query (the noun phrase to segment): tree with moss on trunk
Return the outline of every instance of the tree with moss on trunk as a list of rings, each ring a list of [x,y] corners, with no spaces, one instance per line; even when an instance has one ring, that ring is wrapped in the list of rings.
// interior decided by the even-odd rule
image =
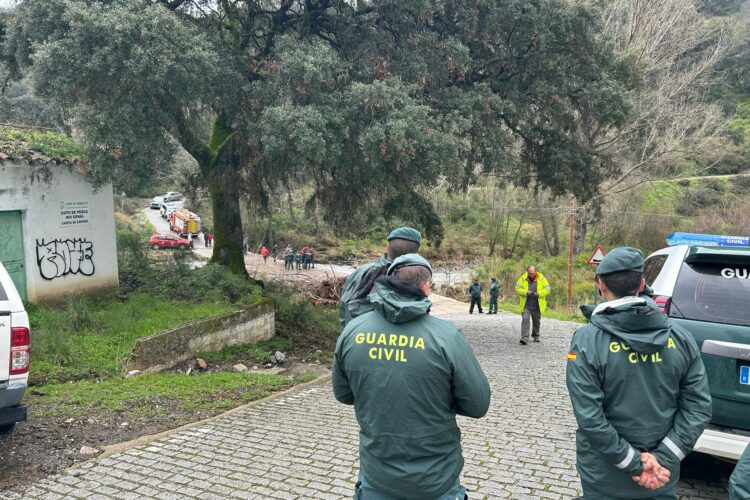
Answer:
[[[374,210],[420,227],[438,245],[443,227],[428,198],[439,183],[461,190],[482,175],[497,175],[518,185],[540,185],[557,194],[593,195],[603,177],[603,156],[581,141],[580,123],[570,118],[584,113],[601,131],[620,125],[628,111],[623,94],[635,81],[630,59],[618,56],[600,37],[602,16],[595,7],[563,2],[466,2],[462,0],[362,0],[44,0],[24,0],[13,10],[4,32],[3,59],[12,77],[29,76],[37,94],[58,104],[86,146],[93,180],[101,182],[123,175],[152,176],[181,147],[195,158],[211,199],[215,240],[213,259],[243,275],[241,197],[263,209],[274,194],[282,193],[301,172],[314,189],[305,207],[341,231],[350,229],[358,214]]]

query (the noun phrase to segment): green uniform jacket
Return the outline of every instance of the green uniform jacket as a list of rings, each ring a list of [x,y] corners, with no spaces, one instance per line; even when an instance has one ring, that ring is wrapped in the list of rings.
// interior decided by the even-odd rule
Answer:
[[[545,298],[551,291],[549,283],[543,275],[537,272],[535,280],[537,281],[537,291],[539,295],[538,299],[540,312],[545,312],[547,303]],[[518,280],[515,287],[516,292],[519,296],[520,302],[520,310],[523,311],[526,303],[527,295],[529,290],[528,273],[524,273]]]
[[[472,284],[469,288],[468,290],[471,297],[476,299],[480,299],[481,297],[481,285],[479,284]]]
[[[577,466],[582,482],[603,494],[619,498],[647,498],[670,490],[679,478],[680,461],[689,453],[711,418],[711,399],[706,375],[698,348],[691,334],[671,323],[650,298],[628,297],[598,305],[588,324],[578,329],[572,338],[567,367],[567,385],[578,427],[576,435]],[[642,472],[641,451],[651,451],[660,463],[671,470],[671,482],[660,490],[648,490],[637,485],[630,477]]]
[[[341,334],[337,342],[333,364],[333,389],[336,399],[345,404],[353,404],[360,429],[360,452],[361,472],[371,487],[385,494],[412,499],[436,498],[455,484],[464,465],[456,414],[478,418],[487,412],[490,400],[489,384],[470,346],[460,331],[451,323],[428,315],[431,303],[420,290],[395,276],[378,278],[369,297],[376,310],[351,320]]]
[[[489,293],[490,291],[490,297],[495,299],[498,298],[500,288],[498,283],[497,282],[493,282],[490,286]]]
[[[340,300],[339,317],[340,325],[345,326],[354,317],[348,309],[348,303],[357,290],[364,276],[369,269],[378,266],[382,266],[393,262],[386,257],[382,257],[376,261],[364,264],[359,267],[351,274],[347,278],[344,284]]]
[[[750,500],[750,445],[748,445],[736,466],[729,483],[729,500]]]

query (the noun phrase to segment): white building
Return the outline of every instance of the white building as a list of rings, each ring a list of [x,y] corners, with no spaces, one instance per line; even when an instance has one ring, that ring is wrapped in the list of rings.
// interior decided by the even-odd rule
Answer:
[[[49,158],[37,151],[24,151],[17,140],[11,145],[0,143],[0,260],[9,272],[24,299],[34,302],[56,301],[73,294],[87,294],[118,287],[118,270],[112,187],[109,183],[95,190],[82,172],[80,162]]]

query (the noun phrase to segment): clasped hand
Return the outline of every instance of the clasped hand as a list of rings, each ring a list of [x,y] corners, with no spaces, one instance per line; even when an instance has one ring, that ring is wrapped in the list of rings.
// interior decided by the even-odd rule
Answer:
[[[654,490],[662,487],[668,483],[670,478],[670,471],[666,468],[660,465],[654,455],[650,453],[645,452],[640,456],[643,464],[643,472],[639,475],[631,477],[633,480],[641,486],[645,488]]]

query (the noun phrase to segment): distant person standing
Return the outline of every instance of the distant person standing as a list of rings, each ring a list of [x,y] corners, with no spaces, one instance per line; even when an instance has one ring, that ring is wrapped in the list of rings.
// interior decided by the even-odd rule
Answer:
[[[315,268],[315,264],[317,253],[317,251],[313,245],[310,249],[310,258],[311,268]]]
[[[209,245],[208,233],[205,230],[203,233],[204,247],[208,247]]]
[[[304,269],[310,269],[312,266],[313,258],[312,247],[308,247],[303,259],[303,265]]]
[[[745,451],[736,465],[729,482],[729,500],[750,500],[750,445],[746,445]]]
[[[272,255],[273,261],[275,264],[277,259],[278,253],[278,245],[276,244],[274,244],[272,248]]]
[[[472,285],[469,287],[468,292],[470,296],[470,305],[469,314],[473,314],[475,304],[478,308],[478,313],[481,314],[483,313],[481,302],[481,285],[478,278],[475,278]]]
[[[576,434],[577,468],[580,476],[584,499],[675,499],[681,461],[691,452],[697,440],[711,419],[712,403],[707,377],[698,347],[692,335],[670,320],[649,297],[638,296],[646,284],[643,278],[644,260],[640,249],[621,247],[613,250],[603,258],[596,272],[596,284],[604,301],[592,310],[589,323],[574,332],[567,358],[567,386],[578,427]]]
[[[302,257],[300,251],[297,251],[294,255],[294,262],[296,265],[296,270],[301,270]]]
[[[212,247],[213,241],[213,235],[210,231],[207,236],[208,238],[208,246],[211,247]]]
[[[550,286],[547,280],[541,273],[537,273],[535,266],[532,265],[527,268],[527,272],[522,275],[518,280],[515,287],[516,292],[520,299],[520,308],[522,312],[521,337],[520,344],[527,346],[529,339],[530,322],[533,326],[531,333],[534,342],[540,342],[540,328],[541,316],[546,308],[546,297],[550,292]]]
[[[500,289],[499,285],[495,277],[491,278],[491,282],[489,290],[489,310],[488,314],[497,314],[499,293]]]
[[[293,270],[294,253],[291,247],[291,246],[288,245],[285,250],[283,256],[284,256],[285,266],[285,270]]]
[[[264,245],[261,249],[261,256],[263,257],[264,263],[264,265],[267,261],[267,259],[269,252],[269,251]]]

